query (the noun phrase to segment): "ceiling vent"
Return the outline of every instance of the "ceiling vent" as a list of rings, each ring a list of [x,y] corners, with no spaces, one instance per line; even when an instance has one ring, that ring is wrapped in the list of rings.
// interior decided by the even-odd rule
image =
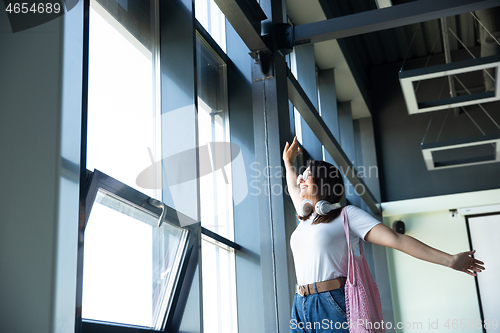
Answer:
[[[435,170],[490,163],[500,162],[500,134],[488,135],[483,131],[464,108],[466,106],[478,105],[500,130],[500,127],[484,108],[482,104],[500,100],[500,40],[500,26],[498,19],[500,12],[500,7],[470,13],[478,23],[481,46],[481,57],[477,59],[452,29],[448,28],[446,19],[441,19],[441,24],[446,64],[403,71],[399,71],[399,79],[409,114],[413,114],[450,109],[454,109],[455,115],[459,116],[459,107],[463,110],[484,136],[464,138],[448,141],[421,144],[422,154],[428,170]],[[437,83],[436,79],[448,77],[450,97],[441,98],[444,84],[437,100],[424,100],[417,98],[417,90],[422,81],[430,80],[431,85]],[[451,62],[450,48],[448,36],[449,31],[474,59],[463,61]],[[462,81],[469,82],[478,75],[472,72],[482,72],[484,83],[484,88],[468,89]],[[467,94],[458,95],[455,86],[455,80],[459,82]],[[462,80],[459,79],[458,75],[462,75]],[[431,119],[427,131],[429,130]]]
[[[424,144],[421,145],[423,156],[428,170],[446,169],[449,168],[474,165],[497,162],[500,162],[500,135],[489,135],[479,137],[456,140]]]
[[[399,71],[399,78],[409,114],[413,114],[453,108],[496,101],[500,100],[500,86],[498,78],[500,66],[500,55],[495,55],[490,57],[480,58],[440,65],[404,71]],[[473,94],[428,101],[418,103],[414,87],[416,82],[430,79],[482,70],[493,69],[495,86],[493,90]]]

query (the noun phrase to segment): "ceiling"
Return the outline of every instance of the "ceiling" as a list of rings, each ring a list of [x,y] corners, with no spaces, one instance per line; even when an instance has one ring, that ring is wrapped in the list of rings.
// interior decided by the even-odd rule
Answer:
[[[337,98],[340,102],[351,101],[351,105],[354,119],[362,118],[370,116],[370,112],[345,58],[336,39],[314,44],[314,48],[316,64],[320,70],[334,68],[335,81],[343,83],[336,86],[336,90]],[[325,20],[327,19],[319,1],[315,0],[308,1],[298,0],[287,0],[287,10],[289,17],[294,25],[300,25]]]
[[[351,101],[353,119],[371,116],[369,96],[366,92],[370,90],[370,67],[394,63],[399,63],[414,59],[424,59],[434,56],[442,57],[442,62],[445,63],[442,24],[447,24],[448,39],[450,53],[462,49],[476,49],[480,46],[479,27],[474,17],[469,13],[444,18],[443,22],[439,19],[369,33],[335,40],[330,40],[313,44],[314,48],[317,67],[321,70],[334,68],[336,83],[342,83],[336,86],[338,100],[342,102]],[[397,6],[403,3],[412,2],[405,0],[350,0],[287,0],[287,9],[289,17],[294,25],[300,25],[377,9],[388,6]],[[500,28],[499,22],[500,14],[493,18],[493,24]]]

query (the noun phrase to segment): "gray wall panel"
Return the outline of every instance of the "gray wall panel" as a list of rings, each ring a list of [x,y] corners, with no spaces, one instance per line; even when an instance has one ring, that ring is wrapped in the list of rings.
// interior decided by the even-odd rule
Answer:
[[[264,332],[264,321],[261,266],[260,253],[260,240],[257,198],[258,193],[252,182],[255,178],[255,172],[253,164],[255,160],[253,119],[252,110],[252,87],[251,68],[252,60],[246,51],[246,47],[232,27],[226,23],[227,43],[227,54],[231,59],[233,64],[228,67],[229,118],[230,122],[231,142],[237,144],[240,148],[240,153],[244,163],[244,170],[233,170],[232,177],[233,191],[249,191],[244,199],[233,207],[234,223],[234,241],[241,246],[241,250],[236,253],[235,263],[238,316],[238,332],[243,333]]]
[[[316,109],[319,110],[318,91],[317,85],[316,66],[314,52],[314,46],[311,44],[305,45],[296,46],[294,49],[296,61],[297,76],[297,80]],[[301,120],[302,140],[302,144],[312,159],[319,160],[323,160],[322,148],[321,144],[307,124],[302,118]]]
[[[0,189],[0,218],[2,230],[0,234],[0,274],[2,278],[0,289],[0,332],[74,332],[75,318],[78,230],[78,215],[81,114],[83,32],[83,2],[64,15],[47,23],[16,33],[12,33],[3,2],[0,6],[0,107]]]
[[[379,203],[381,199],[380,197],[379,168],[377,162],[375,143],[372,118],[370,117],[364,118],[358,119],[360,137],[361,153],[363,157],[363,163],[364,169],[362,170],[364,174],[364,179],[368,187]]]
[[[329,69],[327,70],[320,70],[318,73],[318,84],[321,113],[322,120],[323,119],[333,135],[338,141],[340,137],[339,127],[338,112],[336,91],[335,84],[334,73],[334,69]]]
[[[355,167],[357,166],[356,157],[356,150],[354,134],[354,128],[352,116],[351,102],[342,102],[338,104],[339,123],[340,133],[340,143],[342,148]],[[351,183],[344,177],[346,195],[346,199],[353,204],[361,208],[361,199],[355,192],[355,190]],[[341,170],[344,174],[349,173],[356,173],[352,168],[347,170]]]

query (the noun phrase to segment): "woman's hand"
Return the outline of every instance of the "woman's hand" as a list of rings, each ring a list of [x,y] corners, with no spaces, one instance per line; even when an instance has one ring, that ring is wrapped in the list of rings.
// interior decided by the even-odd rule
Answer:
[[[293,164],[295,160],[299,153],[300,153],[301,149],[297,140],[297,137],[295,136],[291,146],[287,141],[283,152],[283,159],[285,163],[288,163]]]
[[[294,162],[297,156],[301,150],[297,141],[297,137],[295,136],[291,146],[287,141],[283,153],[283,158],[285,166],[286,174],[287,187],[287,191],[291,198],[298,215],[302,201],[300,194],[300,190],[297,181],[298,176],[294,166]]]
[[[475,250],[473,251],[463,252],[453,255],[449,267],[459,271],[461,271],[473,276],[477,276],[476,272],[480,272],[485,269],[483,262],[470,256],[476,252]]]

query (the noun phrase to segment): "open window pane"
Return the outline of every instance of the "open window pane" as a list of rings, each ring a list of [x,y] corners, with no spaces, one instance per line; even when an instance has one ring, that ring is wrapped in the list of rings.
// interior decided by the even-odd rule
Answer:
[[[158,228],[158,216],[102,189],[98,189],[85,231],[82,317],[86,319],[159,329],[162,327],[165,314],[170,304],[173,290],[175,286],[187,241],[187,231],[166,221]]]

